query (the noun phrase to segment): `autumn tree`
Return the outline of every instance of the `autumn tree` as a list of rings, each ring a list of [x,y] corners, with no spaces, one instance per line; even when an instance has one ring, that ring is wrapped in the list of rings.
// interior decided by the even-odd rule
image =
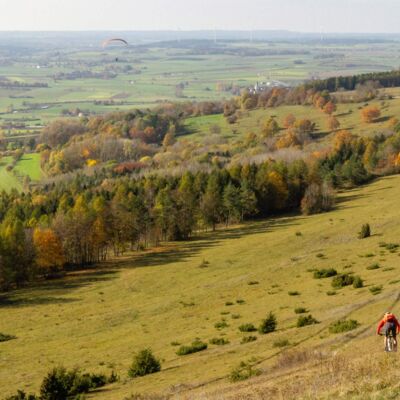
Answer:
[[[334,131],[340,128],[340,124],[339,120],[335,117],[334,116],[330,116],[328,120],[328,128],[330,131]]]
[[[44,229],[36,228],[33,234],[33,240],[36,252],[36,263],[40,270],[45,274],[47,274],[58,270],[62,268],[65,262],[61,240],[59,238],[53,230],[48,228]]]
[[[332,115],[336,110],[336,104],[331,101],[327,102],[323,108],[324,113],[329,114],[327,115]]]
[[[296,117],[292,114],[289,114],[284,118],[283,123],[284,128],[288,129],[289,128],[293,126],[296,121]]]
[[[363,108],[361,112],[361,117],[363,122],[367,123],[371,123],[375,120],[380,117],[381,113],[380,109],[378,107],[374,106],[368,106],[364,108]]]

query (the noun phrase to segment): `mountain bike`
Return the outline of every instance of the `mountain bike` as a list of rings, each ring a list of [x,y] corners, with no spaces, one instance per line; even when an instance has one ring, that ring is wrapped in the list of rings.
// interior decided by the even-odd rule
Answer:
[[[385,351],[388,352],[396,352],[397,350],[397,344],[395,344],[395,341],[393,336],[392,333],[388,333],[390,334],[385,337]]]

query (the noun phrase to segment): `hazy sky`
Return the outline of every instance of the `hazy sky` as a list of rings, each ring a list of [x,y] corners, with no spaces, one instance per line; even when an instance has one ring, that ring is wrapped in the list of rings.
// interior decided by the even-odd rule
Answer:
[[[295,31],[318,32],[399,32],[400,8],[400,0],[0,0],[1,7],[0,18],[0,30],[158,30],[239,29],[246,30],[255,29],[269,30],[282,29]]]

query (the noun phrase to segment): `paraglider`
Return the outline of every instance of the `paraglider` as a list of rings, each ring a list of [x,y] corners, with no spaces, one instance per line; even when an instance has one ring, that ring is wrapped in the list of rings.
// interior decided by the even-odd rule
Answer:
[[[102,47],[104,48],[111,44],[116,42],[119,43],[125,44],[127,46],[129,45],[127,41],[125,39],[119,38],[111,38],[106,40],[102,43]]]

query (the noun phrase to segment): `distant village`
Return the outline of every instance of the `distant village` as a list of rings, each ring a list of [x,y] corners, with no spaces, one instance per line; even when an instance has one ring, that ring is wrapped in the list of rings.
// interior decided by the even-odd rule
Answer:
[[[249,92],[253,94],[257,94],[262,92],[268,89],[275,88],[285,88],[289,87],[289,85],[281,81],[275,80],[271,80],[263,82],[258,82],[253,86],[249,87]]]

